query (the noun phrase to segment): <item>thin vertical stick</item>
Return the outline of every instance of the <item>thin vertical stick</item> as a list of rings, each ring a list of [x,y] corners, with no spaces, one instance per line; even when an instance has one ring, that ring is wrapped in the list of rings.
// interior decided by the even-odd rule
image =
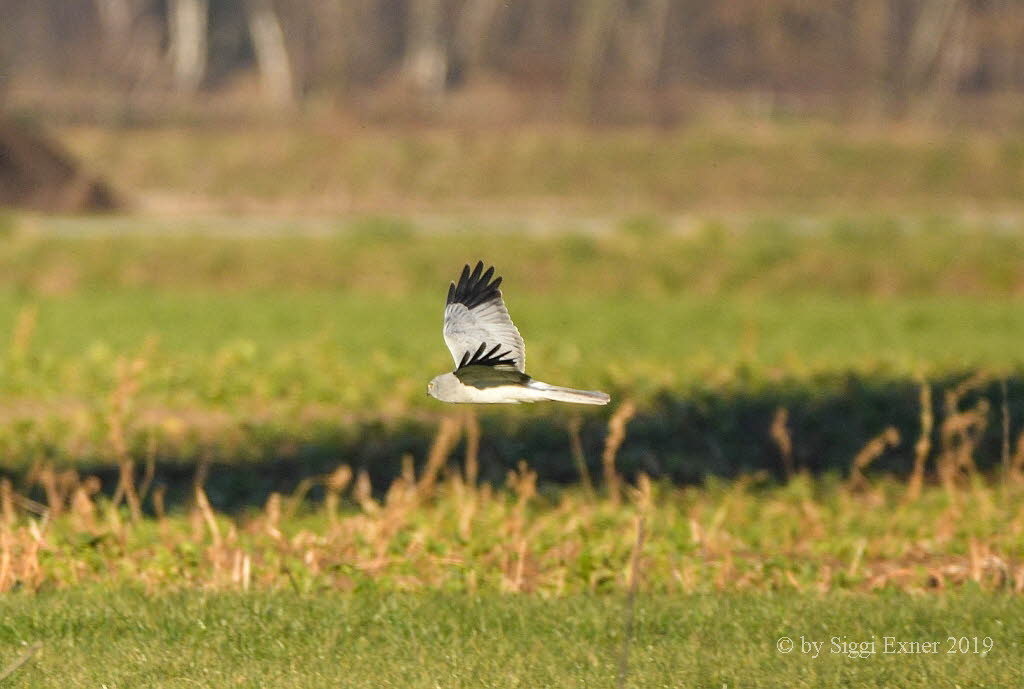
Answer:
[[[643,516],[638,516],[636,528],[636,538],[631,558],[629,587],[626,604],[625,619],[625,628],[620,660],[617,686],[621,689],[625,687],[628,671],[629,652],[634,630],[634,611],[639,575],[639,563],[645,535],[645,521]]]
[[[609,419],[609,433],[606,440],[602,459],[605,483],[608,494],[613,503],[618,504],[621,500],[621,478],[616,470],[615,463],[616,455],[625,438],[626,425],[636,412],[636,405],[631,401],[625,401]]]
[[[210,532],[214,546],[219,547],[221,543],[221,535],[216,522],[216,519],[211,507],[206,494],[202,487],[196,485],[195,490],[195,496],[196,502]]]
[[[780,452],[787,481],[791,479],[795,472],[795,468],[793,458],[793,446],[791,436],[787,427],[789,416],[788,410],[784,407],[779,407],[776,411],[771,427],[770,433]]]
[[[16,520],[13,493],[13,487],[11,482],[7,477],[0,480],[0,521],[9,526],[13,526]]]
[[[24,651],[20,657],[0,672],[0,682],[2,682],[13,674],[25,664],[33,658],[43,646],[42,642],[35,642]]]
[[[155,475],[156,462],[157,442],[155,431],[151,431],[148,438],[146,462],[145,469],[141,484],[138,489],[138,498],[140,502],[145,500],[152,485]]]
[[[905,500],[907,502],[916,500],[919,496],[923,484],[926,461],[931,450],[931,439],[934,423],[934,418],[931,388],[926,382],[922,381],[919,394],[920,404],[920,418],[921,430],[920,435],[915,445],[915,457],[914,464]]]
[[[457,441],[461,424],[459,419],[452,417],[444,417],[441,421],[438,432],[430,449],[424,470],[416,487],[417,494],[422,498],[428,497],[431,493],[436,482],[437,476],[447,459],[450,452],[454,447]]]
[[[868,442],[858,453],[852,462],[850,475],[846,487],[853,489],[865,489],[869,486],[864,470],[890,447],[898,445],[900,441],[900,434],[895,427],[890,426],[877,436]]]

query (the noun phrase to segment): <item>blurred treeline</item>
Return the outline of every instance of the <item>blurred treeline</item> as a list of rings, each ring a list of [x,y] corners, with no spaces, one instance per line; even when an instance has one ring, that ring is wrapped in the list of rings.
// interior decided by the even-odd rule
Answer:
[[[602,120],[674,120],[698,109],[732,99],[770,111],[808,111],[845,116],[868,114],[889,117],[965,114],[1018,118],[1016,105],[1024,90],[1024,2],[1009,0],[0,0],[0,68],[9,101],[22,92],[54,105],[62,98],[109,96],[127,104],[200,103],[233,98],[255,112],[318,106],[355,113],[417,117],[462,108],[464,114],[501,112],[506,119],[567,116]]]

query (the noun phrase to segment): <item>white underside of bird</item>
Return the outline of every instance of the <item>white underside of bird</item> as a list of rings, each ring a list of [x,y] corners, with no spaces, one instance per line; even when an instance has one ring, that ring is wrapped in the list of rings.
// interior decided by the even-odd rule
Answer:
[[[458,403],[507,404],[548,400],[580,404],[602,405],[609,403],[610,397],[605,392],[573,389],[557,386],[535,380],[525,373],[525,345],[506,308],[499,289],[501,277],[491,280],[494,271],[493,267],[484,272],[482,261],[472,271],[465,265],[458,283],[450,285],[444,316],[443,336],[456,364],[456,370],[435,377],[428,385],[428,393],[440,401]]]
[[[463,384],[454,373],[446,373],[434,379],[429,389],[432,395],[442,401],[454,403],[511,404],[542,401],[557,401],[581,404],[602,405],[607,404],[610,398],[607,394],[599,391],[588,391],[556,386],[532,379],[520,384],[509,384],[478,388],[472,385]]]

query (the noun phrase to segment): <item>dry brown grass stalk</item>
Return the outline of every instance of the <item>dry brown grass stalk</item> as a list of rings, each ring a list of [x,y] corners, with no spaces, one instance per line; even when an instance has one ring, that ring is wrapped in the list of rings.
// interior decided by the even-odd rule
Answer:
[[[283,537],[280,529],[280,525],[282,514],[282,498],[280,493],[272,492],[268,497],[264,507],[264,530],[275,540],[279,540]]]
[[[222,537],[215,516],[208,499],[207,495],[202,487],[196,485],[195,490],[195,496],[196,504],[210,533],[214,547],[220,548],[222,541]]]
[[[353,496],[364,512],[370,515],[377,514],[380,510],[380,506],[374,499],[372,495],[372,485],[368,473],[364,470],[360,470],[357,477],[353,490]]]
[[[336,523],[338,510],[342,493],[351,482],[353,474],[351,469],[348,465],[342,464],[326,478],[325,485],[326,492],[325,499],[325,510],[332,523]]]
[[[155,430],[151,428],[148,437],[145,468],[141,483],[138,489],[138,494],[140,502],[145,500],[150,490],[155,477],[157,446],[157,435]]]
[[[516,507],[516,513],[522,515],[529,500],[537,495],[536,485],[538,474],[529,468],[526,462],[521,460],[518,464],[517,471],[509,471],[507,478],[507,483],[513,490],[517,498]]]
[[[780,407],[776,410],[770,430],[770,435],[780,453],[784,471],[787,479],[791,479],[795,472],[795,468],[793,456],[793,445],[791,435],[788,428],[789,413],[787,408]]]
[[[11,482],[7,477],[0,480],[0,522],[10,527],[14,525],[16,518],[13,487]]]
[[[863,472],[873,462],[885,452],[888,448],[897,446],[900,442],[900,434],[895,427],[890,426],[877,436],[868,442],[857,454],[852,463],[850,476],[846,484],[849,489],[858,490],[867,488],[869,484]]]
[[[437,433],[430,449],[424,470],[417,485],[417,491],[420,497],[425,499],[431,495],[439,473],[458,440],[461,427],[461,420],[453,416],[447,416],[442,419]]]
[[[636,413],[636,404],[630,400],[626,400],[610,417],[608,425],[609,430],[602,456],[602,462],[605,485],[609,497],[615,505],[621,503],[622,480],[616,469],[615,458],[626,436],[626,426]]]
[[[304,502],[307,495],[318,480],[311,477],[301,479],[289,497],[285,513],[285,518],[290,520],[296,515]]]
[[[947,415],[940,427],[940,436],[942,440],[942,448],[938,465],[940,480],[951,496],[955,496],[957,484],[961,476],[975,474],[976,470],[973,454],[987,426],[990,404],[986,399],[979,399],[974,408],[964,411],[957,411],[958,397],[953,393],[947,393]]]
[[[921,428],[919,437],[915,445],[915,459],[906,494],[906,501],[913,501],[919,498],[924,481],[926,464],[929,455],[931,451],[931,437],[934,425],[934,416],[931,387],[925,382],[921,381],[919,396],[920,404],[920,422]]]
[[[75,517],[77,527],[93,534],[97,531],[96,518],[96,508],[92,498],[99,492],[101,485],[99,479],[95,477],[88,477],[74,488],[71,500],[71,510]]]
[[[109,431],[108,436],[114,455],[117,459],[119,467],[119,483],[115,491],[114,504],[118,504],[122,497],[127,501],[132,519],[135,523],[141,519],[141,501],[135,486],[134,473],[134,463],[130,456],[126,434],[126,424],[131,405],[140,385],[140,377],[146,366],[146,360],[140,357],[129,361],[123,358],[118,360],[117,369],[117,383],[110,397],[110,408],[107,418]]]
[[[646,472],[640,471],[637,476],[636,486],[629,490],[630,497],[636,506],[641,515],[648,515],[654,507],[654,493],[652,481]]]
[[[52,516],[56,517],[61,515],[64,507],[60,492],[58,488],[56,474],[52,466],[48,464],[36,468],[30,473],[30,477],[43,488],[46,498],[48,511]]]

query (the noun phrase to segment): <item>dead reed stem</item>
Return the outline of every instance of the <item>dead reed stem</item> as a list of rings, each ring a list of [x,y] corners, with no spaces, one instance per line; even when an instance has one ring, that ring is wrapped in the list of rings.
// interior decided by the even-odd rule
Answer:
[[[905,501],[914,501],[918,499],[923,485],[926,462],[931,450],[931,439],[934,423],[934,418],[931,387],[926,383],[922,381],[919,394],[920,406],[920,419],[921,431],[915,446],[915,460],[906,495]]]
[[[89,532],[96,532],[95,518],[96,514],[96,509],[91,497],[99,492],[101,486],[98,477],[89,477],[74,487],[70,506],[79,526]]]
[[[857,454],[852,463],[850,476],[846,486],[850,489],[863,489],[869,485],[863,472],[867,467],[890,447],[896,447],[900,442],[900,434],[895,427],[890,426],[877,436],[868,442]]]
[[[289,498],[285,512],[285,518],[290,520],[297,514],[303,503],[308,493],[315,483],[315,479],[308,477],[301,479]]]
[[[214,546],[219,548],[222,542],[220,531],[216,521],[216,519],[205,492],[200,486],[195,486],[195,495],[196,503],[209,530],[213,541]]]
[[[793,456],[793,445],[790,433],[788,429],[788,409],[784,407],[779,407],[774,416],[770,431],[771,436],[776,445],[779,450],[787,480],[791,479],[795,472]]]
[[[273,539],[278,540],[282,538],[282,534],[280,531],[280,525],[282,513],[281,504],[281,494],[273,491],[268,498],[264,508],[264,527],[266,531]]]
[[[157,447],[157,439],[156,432],[151,430],[149,434],[146,457],[146,462],[143,477],[138,490],[138,494],[140,502],[145,500],[148,494],[155,476]]]
[[[110,397],[110,410],[108,416],[109,438],[113,452],[119,463],[119,483],[115,493],[114,505],[118,504],[122,496],[126,499],[133,522],[139,522],[142,516],[140,499],[135,487],[134,474],[134,463],[130,457],[126,436],[125,425],[129,407],[139,387],[139,377],[145,367],[145,360],[140,357],[129,362],[123,359],[118,361],[118,382]]]
[[[200,487],[204,486],[208,478],[210,468],[212,461],[212,451],[208,448],[202,452],[201,457],[194,474],[192,483],[194,487]]]
[[[7,591],[10,587],[7,582],[12,566],[12,538],[10,534],[7,530],[0,530],[0,593]]]
[[[630,400],[626,400],[615,412],[609,420],[609,430],[602,457],[604,479],[609,498],[617,505],[621,502],[621,478],[616,469],[615,464],[616,455],[625,439],[626,431],[626,426],[636,412],[636,405]]]
[[[959,399],[956,391],[949,391],[947,395],[946,403],[947,415],[940,428],[940,435],[942,439],[942,451],[939,463],[939,476],[950,497],[955,499],[958,480],[965,474],[972,475],[977,471],[973,456],[974,451],[980,441],[988,422],[990,403],[984,399],[979,400],[973,409],[962,411],[957,410]]]
[[[520,459],[516,470],[509,470],[506,479],[506,484],[516,496],[517,500],[510,519],[507,523],[507,528],[513,540],[521,538],[526,522],[526,509],[530,500],[537,495],[536,487],[537,475],[535,471],[530,470],[526,462]]]
[[[368,474],[365,469],[361,469],[358,474],[353,489],[353,496],[364,512],[371,515],[375,515],[380,511],[380,507],[374,499],[372,495],[372,484]]]
[[[15,511],[13,486],[8,478],[0,479],[0,518],[5,525],[9,526],[13,526],[16,518]]]
[[[332,523],[336,522],[338,510],[342,493],[352,480],[352,469],[347,465],[341,465],[327,477],[325,484],[326,491],[325,502],[325,510]]]
[[[57,485],[56,475],[52,467],[48,464],[43,466],[34,472],[36,482],[42,486],[46,496],[47,506],[50,514],[55,517],[60,515],[63,511],[63,503]]]
[[[461,423],[458,418],[449,416],[442,419],[436,436],[429,452],[425,468],[417,485],[417,492],[421,499],[429,497],[436,482],[437,477],[458,439]]]

